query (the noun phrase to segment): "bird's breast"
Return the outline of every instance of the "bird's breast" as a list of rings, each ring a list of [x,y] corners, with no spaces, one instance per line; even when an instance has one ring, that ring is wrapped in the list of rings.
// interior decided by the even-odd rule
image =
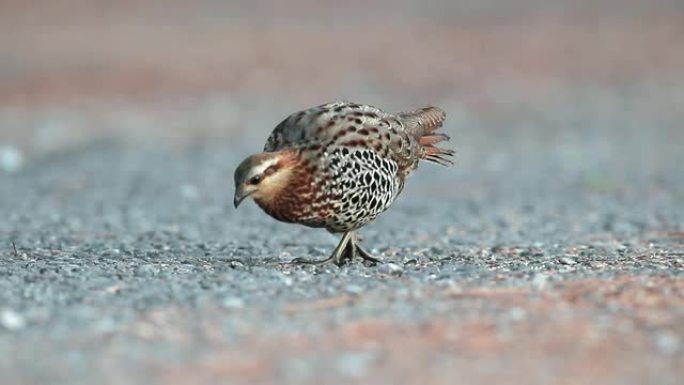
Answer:
[[[298,223],[312,227],[325,227],[325,219],[329,217],[331,212],[325,202],[325,195],[324,186],[317,182],[316,168],[307,162],[299,161],[293,168],[287,184],[276,194],[268,200],[256,200],[257,204],[268,214],[277,220],[290,223]]]

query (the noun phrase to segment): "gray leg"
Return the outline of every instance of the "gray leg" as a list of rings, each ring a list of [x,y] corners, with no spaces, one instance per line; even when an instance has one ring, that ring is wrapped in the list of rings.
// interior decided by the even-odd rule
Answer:
[[[344,251],[341,255],[339,260],[335,262],[338,266],[342,266],[351,261],[356,257],[356,249],[354,245],[354,235],[352,234],[349,241],[346,246]]]
[[[344,264],[344,260],[347,258],[346,255],[349,243],[352,237],[352,232],[346,232],[342,237],[338,245],[333,252],[329,257],[322,260],[311,260],[300,258],[296,258],[289,262],[291,264],[313,264],[315,265],[324,264],[331,261],[337,264],[338,266]]]

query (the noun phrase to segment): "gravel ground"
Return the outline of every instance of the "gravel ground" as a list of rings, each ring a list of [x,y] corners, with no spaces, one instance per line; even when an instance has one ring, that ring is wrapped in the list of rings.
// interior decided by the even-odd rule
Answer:
[[[40,13],[18,3],[0,13],[0,42],[8,59],[0,62],[0,101],[0,371],[6,384],[256,384],[383,383],[678,384],[684,373],[684,158],[681,8],[678,2],[630,2],[618,16],[608,11],[612,3],[577,2],[577,8],[545,8],[531,16],[492,0],[479,7],[451,1],[424,8],[405,1],[384,21],[384,5],[368,12],[375,21],[307,18],[322,12],[304,0],[290,10],[272,10],[266,1],[235,16],[230,8],[207,2],[205,11],[163,7],[152,1],[103,9],[84,4],[66,17],[55,4]],[[283,263],[296,257],[326,257],[339,240],[324,231],[275,222],[251,203],[232,209],[232,171],[243,157],[259,149],[273,126],[291,111],[340,97],[398,110],[432,102],[448,111],[446,129],[458,154],[453,168],[422,165],[392,209],[361,231],[365,247],[386,262],[377,266],[290,266]],[[301,65],[301,42],[327,58],[336,50],[348,54],[323,69]],[[410,63],[397,39],[418,47]],[[367,45],[344,45],[348,37],[368,36]],[[356,6],[337,10],[349,16]],[[27,40],[12,40],[20,31]]]
[[[296,257],[323,257],[333,249],[336,239],[323,231],[276,223],[251,204],[236,212],[231,207],[230,173],[249,144],[238,146],[210,144],[184,149],[134,148],[113,143],[99,143],[34,160],[19,173],[1,176],[2,248],[0,255],[0,348],[2,371],[11,383],[185,383],[266,382],[305,383],[407,379],[449,384],[455,372],[471,384],[511,378],[540,383],[585,381],[675,384],[684,364],[684,252],[682,175],[676,164],[654,176],[639,172],[630,151],[620,160],[629,163],[601,177],[570,172],[597,161],[589,153],[565,169],[563,157],[540,146],[528,148],[514,143],[485,152],[467,150],[468,139],[455,140],[462,154],[456,168],[422,167],[394,208],[362,232],[365,244],[388,263],[371,268],[358,263],[345,267],[293,267],[280,264]],[[529,162],[519,159],[510,148],[533,152]],[[523,173],[510,172],[516,158]]]

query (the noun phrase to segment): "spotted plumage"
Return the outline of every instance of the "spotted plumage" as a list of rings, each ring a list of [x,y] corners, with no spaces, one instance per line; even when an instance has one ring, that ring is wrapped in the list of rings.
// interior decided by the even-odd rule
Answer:
[[[334,102],[294,113],[278,125],[267,140],[263,153],[248,157],[235,172],[236,193],[235,206],[247,196],[251,196],[262,209],[278,220],[323,228],[335,233],[346,233],[331,259],[341,263],[357,254],[367,259],[373,259],[355,243],[351,233],[374,219],[389,207],[402,190],[407,176],[416,169],[420,160],[426,160],[445,165],[449,164],[452,151],[436,147],[436,143],[448,140],[446,135],[434,132],[443,124],[446,115],[437,108],[429,107],[407,113],[391,114],[375,107],[347,102]]]

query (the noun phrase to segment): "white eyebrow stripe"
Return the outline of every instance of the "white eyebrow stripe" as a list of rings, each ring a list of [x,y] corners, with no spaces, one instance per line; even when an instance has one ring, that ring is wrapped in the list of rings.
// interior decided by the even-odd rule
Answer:
[[[277,164],[278,159],[270,159],[252,168],[249,175],[250,178],[254,176],[263,174],[266,169],[273,165]]]

